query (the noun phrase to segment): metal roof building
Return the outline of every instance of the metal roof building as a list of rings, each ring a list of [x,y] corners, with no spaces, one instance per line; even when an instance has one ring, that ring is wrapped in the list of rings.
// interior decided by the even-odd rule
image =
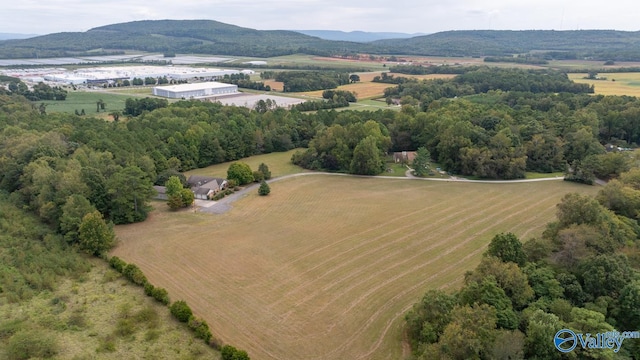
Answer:
[[[153,88],[153,93],[154,95],[168,98],[179,99],[203,98],[238,94],[238,89],[237,85],[215,82],[204,82],[202,83],[197,83],[177,85],[167,86],[159,86]]]

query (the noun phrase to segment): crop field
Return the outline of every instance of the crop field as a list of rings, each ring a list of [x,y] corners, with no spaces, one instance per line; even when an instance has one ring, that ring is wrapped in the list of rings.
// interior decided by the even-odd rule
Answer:
[[[490,239],[497,233],[510,231],[525,239],[540,235],[546,223],[553,220],[557,202],[568,192],[594,193],[598,188],[558,181],[511,184],[490,184],[401,180],[318,175],[285,179],[271,184],[271,194],[263,198],[252,192],[234,203],[230,211],[218,216],[190,211],[168,212],[165,204],[155,203],[157,208],[144,223],[116,227],[120,242],[112,253],[141,267],[151,282],[168,290],[173,300],[185,299],[193,310],[210,324],[214,336],[248,351],[252,359],[401,359],[408,352],[402,341],[404,315],[426,290],[436,288],[452,290],[460,285],[466,272],[477,265]]]
[[[584,83],[594,85],[595,94],[608,95],[617,95],[640,96],[640,73],[601,73],[597,76],[605,77],[607,80],[594,80],[584,79],[588,74],[574,74],[569,74],[569,78],[577,83]]]

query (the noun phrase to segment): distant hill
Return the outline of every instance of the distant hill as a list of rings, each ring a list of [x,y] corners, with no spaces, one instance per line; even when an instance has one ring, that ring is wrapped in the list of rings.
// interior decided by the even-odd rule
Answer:
[[[30,34],[10,33],[0,33],[0,40],[19,39],[24,39],[34,37],[39,35],[34,34]]]
[[[210,20],[155,20],[153,21],[138,21],[104,26],[91,29],[86,32],[66,32],[40,36],[23,40],[8,40],[0,42],[0,58],[17,58],[48,57],[78,55],[87,55],[91,52],[107,53],[116,50],[131,50],[155,52],[172,52],[266,57],[300,53],[322,54],[343,53],[362,51],[364,46],[358,43],[329,41],[291,31],[263,31],[240,27]]]
[[[640,32],[631,32],[608,30],[555,31],[549,30],[511,31],[478,30],[474,31],[450,31],[409,38],[397,38],[397,33],[378,33],[326,31],[308,31],[312,36],[298,32],[281,30],[265,31],[240,27],[211,20],[157,20],[129,22],[98,27],[85,32],[64,32],[30,38],[0,41],[0,58],[24,58],[114,54],[129,50],[153,52],[268,57],[300,53],[316,55],[341,55],[359,53],[420,55],[431,56],[505,56],[524,53],[547,59],[576,59],[589,58],[599,60],[640,61]],[[362,43],[373,36],[392,36],[396,38]],[[325,40],[318,36],[339,38],[343,40]]]
[[[387,40],[379,40],[372,43],[384,53],[450,56],[486,56],[519,54],[533,52],[545,52],[550,53],[557,58],[592,58],[602,60],[640,60],[640,32],[632,32],[609,30],[588,30],[566,31],[540,30],[514,31],[476,30],[472,31],[449,31],[407,39]]]
[[[359,42],[363,43],[386,39],[402,39],[425,35],[421,33],[412,34],[395,32],[371,32],[357,31],[347,32],[331,30],[295,30],[295,31],[306,35],[313,36],[326,40]]]

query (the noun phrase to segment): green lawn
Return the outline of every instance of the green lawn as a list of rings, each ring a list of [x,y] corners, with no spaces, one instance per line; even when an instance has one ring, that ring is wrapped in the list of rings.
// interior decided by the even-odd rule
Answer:
[[[106,103],[106,108],[103,112],[121,111],[124,109],[126,99],[132,97],[130,94],[118,94],[99,91],[70,91],[68,94],[67,99],[63,101],[44,101],[47,106],[47,113],[59,112],[74,113],[76,109],[80,112],[84,108],[86,115],[96,115],[96,102],[101,99]],[[36,101],[36,105],[40,103]]]
[[[258,155],[238,160],[246,163],[250,166],[252,170],[256,171],[261,163],[265,163],[269,168],[272,174],[272,177],[276,177],[286,175],[303,172],[307,170],[291,163],[291,157],[296,151],[305,149],[295,149],[285,152],[274,152],[274,153]],[[199,169],[196,169],[185,172],[185,176],[196,175],[200,175],[220,177],[226,177],[228,168],[232,162],[226,162]]]

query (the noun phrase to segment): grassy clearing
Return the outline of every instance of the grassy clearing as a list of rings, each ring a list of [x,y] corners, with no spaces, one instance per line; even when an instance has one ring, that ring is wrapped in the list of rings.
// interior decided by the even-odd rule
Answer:
[[[221,215],[199,213],[154,211],[145,223],[116,227],[121,242],[112,254],[139,265],[153,283],[168,289],[171,296],[186,299],[196,314],[209,322],[215,337],[247,350],[253,359],[400,359],[404,356],[401,342],[404,313],[430,288],[452,289],[460,285],[466,271],[477,265],[487,244],[496,233],[510,231],[525,239],[540,235],[546,223],[553,219],[559,199],[568,192],[594,193],[597,188],[560,181],[512,184],[482,184],[401,180],[314,175],[288,179],[273,183],[270,196],[262,197],[253,192],[233,204],[231,211]]]
[[[56,359],[142,359],[146,358],[161,359],[218,359],[220,355],[197,338],[183,325],[171,318],[168,309],[145,295],[142,288],[131,285],[102,261],[92,258],[93,269],[79,280],[65,280],[54,292],[44,292],[28,301],[0,306],[0,359],[9,358],[14,336],[22,337],[42,348],[48,341],[57,352]]]
[[[269,168],[272,174],[272,177],[276,177],[286,175],[303,172],[307,170],[291,163],[291,157],[296,151],[305,149],[296,149],[285,152],[274,152],[274,153],[258,155],[238,160],[247,163],[255,172],[261,163],[265,163]],[[200,175],[220,177],[226,177],[227,171],[231,162],[226,162],[199,169],[196,169],[185,172],[185,176],[196,175]]]
[[[569,78],[577,83],[585,83],[590,85],[594,85],[595,93],[605,95],[617,95],[640,96],[640,73],[601,73],[599,76],[606,77],[606,80],[594,80],[584,79],[588,74],[575,74],[569,74]]]
[[[74,113],[76,109],[80,112],[84,108],[86,115],[92,116],[99,115],[96,111],[96,102],[101,99],[106,103],[106,111],[101,112],[121,111],[124,110],[126,99],[132,96],[129,94],[118,94],[99,91],[69,91],[67,99],[63,101],[44,101],[47,106],[47,112],[51,113],[55,112]],[[40,103],[36,101],[36,105]]]

